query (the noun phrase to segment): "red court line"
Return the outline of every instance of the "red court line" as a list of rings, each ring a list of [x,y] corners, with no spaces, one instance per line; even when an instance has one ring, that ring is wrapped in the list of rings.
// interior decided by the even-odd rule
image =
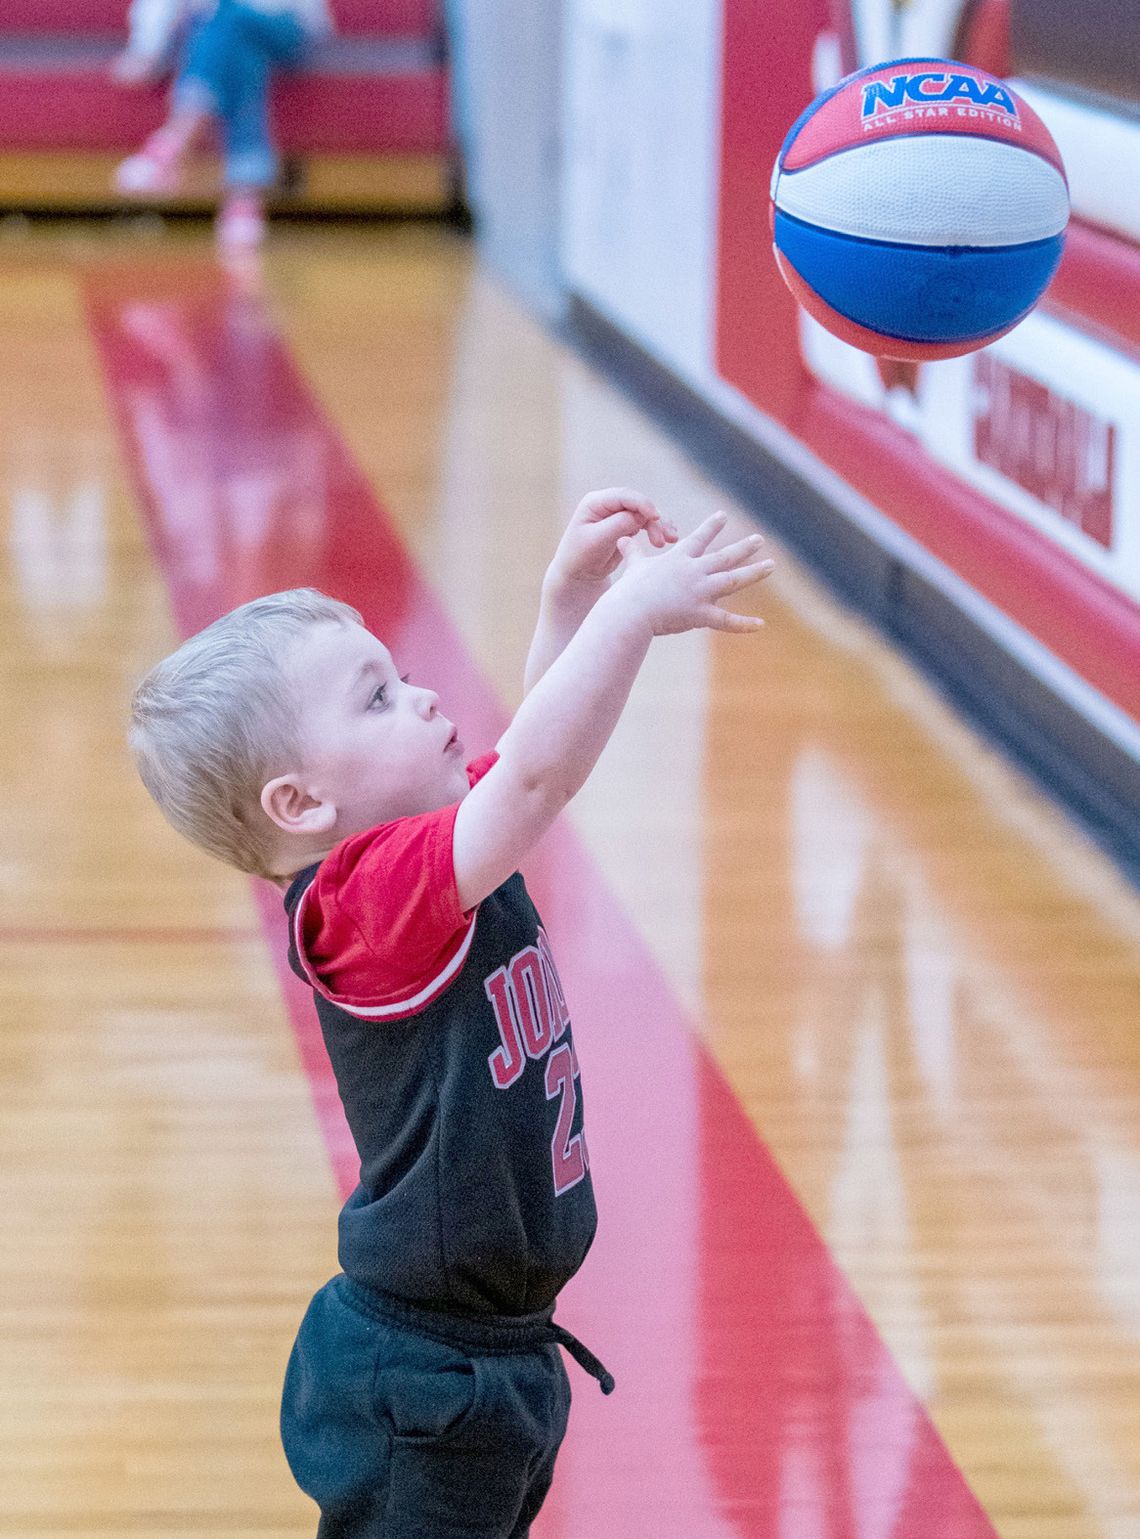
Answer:
[[[543,843],[526,875],[559,959],[579,1038],[601,1227],[595,1249],[565,1295],[560,1314],[614,1369],[619,1391],[607,1401],[578,1376],[571,1430],[535,1539],[783,1539],[806,1534],[842,1539],[992,1539],[993,1529],[847,1282],[697,1036],[635,927],[564,820]],[[151,540],[184,633],[254,594],[309,582],[355,604],[397,655],[434,684],[472,749],[495,742],[505,714],[256,302],[230,291],[208,267],[162,273],[109,269],[87,278],[88,312]],[[281,895],[261,884],[258,897],[341,1190],[353,1186],[359,1169],[339,1109],[308,992],[285,967]]]

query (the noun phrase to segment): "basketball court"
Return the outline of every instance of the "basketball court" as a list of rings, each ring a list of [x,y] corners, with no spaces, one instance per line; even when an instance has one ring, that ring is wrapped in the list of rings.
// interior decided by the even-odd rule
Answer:
[[[780,566],[759,599],[768,625],[757,638],[696,633],[656,643],[598,771],[524,870],[558,956],[581,1060],[601,1232],[559,1315],[606,1362],[619,1384],[608,1400],[572,1365],[576,1408],[539,1539],[1128,1539],[1140,1532],[1140,1046],[1140,897],[1056,803],[963,721],[925,678],[772,539]],[[281,230],[258,272],[219,268],[204,233],[126,226],[5,227],[0,238],[0,459],[7,530],[0,583],[5,694],[0,1093],[4,1210],[0,1256],[0,1532],[17,1539],[305,1536],[316,1518],[285,1467],[275,1426],[283,1367],[307,1298],[335,1269],[336,1212],[356,1173],[308,998],[283,970],[280,895],[201,857],[168,830],[129,768],[123,722],[133,681],[182,636],[255,594],[310,583],[358,606],[412,678],[433,684],[472,752],[491,746],[517,705],[542,573],[573,504],[591,486],[641,486],[685,529],[724,505],[741,531],[750,521],[664,431],[524,310],[456,232],[435,225]]]

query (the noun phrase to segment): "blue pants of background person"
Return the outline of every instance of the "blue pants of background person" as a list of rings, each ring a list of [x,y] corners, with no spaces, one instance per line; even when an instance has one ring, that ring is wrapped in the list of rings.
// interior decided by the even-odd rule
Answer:
[[[231,187],[269,188],[278,176],[278,158],[272,142],[269,119],[269,88],[274,69],[298,65],[312,39],[294,15],[266,14],[236,0],[220,0],[215,10],[191,29],[174,89],[174,110],[207,110],[217,119],[222,141],[225,183]]]

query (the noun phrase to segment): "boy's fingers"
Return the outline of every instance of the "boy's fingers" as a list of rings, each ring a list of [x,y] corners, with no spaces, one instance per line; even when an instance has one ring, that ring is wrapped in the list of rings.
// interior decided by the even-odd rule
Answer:
[[[644,523],[658,516],[655,506],[649,498],[632,489],[619,487],[606,489],[590,495],[582,505],[587,520],[593,522],[600,521],[624,511],[632,512]]]
[[[717,597],[722,597],[752,585],[767,577],[774,568],[775,563],[771,560],[736,567],[731,570],[712,574],[713,590]]]
[[[724,571],[755,555],[764,543],[764,537],[758,534],[752,534],[745,538],[708,553],[705,558],[706,569],[711,573]]]
[[[591,545],[601,546],[625,536],[636,534],[643,527],[641,519],[631,510],[621,509],[608,516],[602,521],[592,521],[583,532]]]
[[[761,617],[736,613],[712,605],[709,610],[705,623],[706,628],[728,632],[743,633],[756,631],[764,627],[765,622]]]
[[[703,555],[726,523],[727,515],[722,511],[718,511],[707,518],[682,542],[689,554],[696,556]]]
[[[579,521],[592,528],[604,528],[610,538],[618,538],[612,526],[617,519],[621,521],[621,534],[632,533],[644,528],[653,547],[663,549],[679,540],[679,532],[673,522],[662,517],[652,500],[631,489],[625,488],[611,488],[588,496],[580,506],[577,516]]]
[[[675,525],[657,515],[651,520],[646,523],[645,527],[652,544],[659,549],[663,549],[668,545],[676,543],[679,537],[679,533]]]

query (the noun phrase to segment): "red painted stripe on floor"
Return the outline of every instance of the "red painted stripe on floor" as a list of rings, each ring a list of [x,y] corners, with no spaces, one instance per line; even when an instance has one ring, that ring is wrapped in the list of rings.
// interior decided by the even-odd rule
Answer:
[[[552,1494],[534,1539],[780,1539],[809,1534],[836,1539],[992,1539],[993,1529],[848,1284],[698,1038],[635,928],[564,820],[543,843],[526,875],[555,947],[575,1018],[589,1107],[589,1137],[601,1216],[600,1238],[559,1313],[614,1369],[619,1391],[607,1401],[577,1377],[575,1411]],[[505,720],[501,706],[394,534],[372,492],[259,309],[202,269],[155,278],[118,269],[88,279],[89,315],[154,547],[184,633],[254,594],[309,582],[356,604],[401,660],[434,684],[472,749],[493,743]],[[258,896],[342,1191],[356,1180],[356,1161],[342,1123],[308,992],[283,966],[284,926],[279,893],[262,887]]]

